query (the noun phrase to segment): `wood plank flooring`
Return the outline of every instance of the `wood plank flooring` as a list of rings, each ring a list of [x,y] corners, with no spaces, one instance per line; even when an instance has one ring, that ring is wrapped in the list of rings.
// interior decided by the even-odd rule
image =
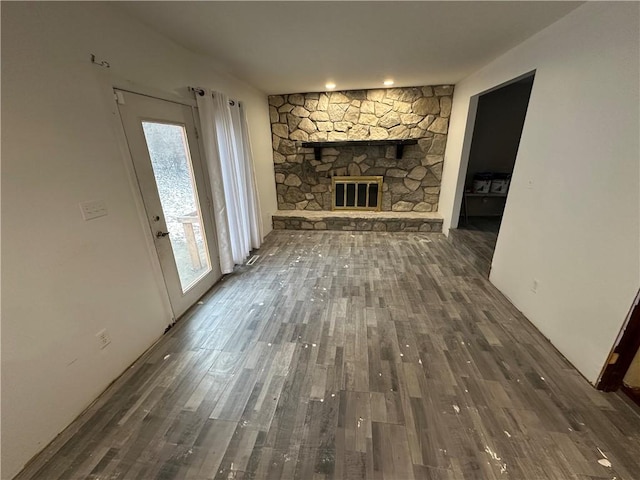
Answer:
[[[273,231],[267,238],[254,266],[244,266],[218,284],[193,310],[19,475],[23,479],[373,479],[377,480],[446,479],[640,479],[640,410],[618,393],[600,393],[587,383],[529,323],[441,234],[346,232]]]
[[[454,244],[458,252],[469,262],[474,265],[483,276],[488,277],[491,269],[491,263],[496,245],[501,218],[495,217],[470,217],[468,223],[464,224],[461,218],[461,223],[458,228],[450,230],[449,238]]]

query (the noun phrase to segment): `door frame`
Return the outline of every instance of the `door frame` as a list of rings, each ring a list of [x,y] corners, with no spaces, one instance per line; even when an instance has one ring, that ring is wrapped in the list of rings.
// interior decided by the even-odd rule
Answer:
[[[183,104],[193,108],[198,106],[188,87],[184,87],[184,95],[177,95],[143,85],[135,84],[108,71],[98,69],[95,73],[97,82],[101,85],[103,104],[111,115],[113,130],[126,174],[130,192],[134,203],[141,234],[146,246],[147,255],[158,294],[161,300],[163,309],[165,313],[163,321],[166,325],[165,332],[179,320],[173,315],[173,309],[165,283],[164,274],[158,257],[154,239],[149,228],[148,217],[141,191],[140,191],[134,165],[123,124],[121,120],[115,95],[114,89],[154,98]],[[201,134],[197,140],[200,151],[204,151]],[[200,129],[199,118],[195,115],[196,126]],[[205,175],[208,175],[207,165],[204,161]],[[183,316],[187,315],[189,310]]]
[[[114,95],[127,138],[139,189],[141,193],[147,216],[147,226],[154,239],[156,254],[162,267],[164,281],[172,307],[174,318],[180,317],[214,286],[222,276],[220,266],[211,189],[209,185],[210,178],[198,132],[200,128],[197,107],[180,102],[114,89]],[[205,272],[185,290],[176,259],[176,247],[171,240],[164,238],[158,239],[156,233],[158,229],[167,230],[168,224],[156,223],[162,216],[162,223],[166,221],[151,155],[148,145],[140,127],[140,121],[174,125],[177,121],[185,130],[189,147],[194,189],[198,192],[195,197],[203,224],[202,232],[206,240],[207,255],[210,259],[209,269]]]
[[[618,390],[622,386],[624,378],[636,354],[640,348],[640,291],[639,291],[632,306],[616,342],[609,355],[596,385],[596,389],[609,392]]]
[[[479,97],[492,92],[529,77],[535,77],[536,69],[524,73],[478,93],[470,97],[466,124],[463,139],[460,164],[457,174],[457,179],[453,203],[452,215],[449,229],[454,229],[458,228],[465,185],[465,181],[469,164],[469,160],[477,113]],[[525,125],[524,125],[520,136],[524,131]]]

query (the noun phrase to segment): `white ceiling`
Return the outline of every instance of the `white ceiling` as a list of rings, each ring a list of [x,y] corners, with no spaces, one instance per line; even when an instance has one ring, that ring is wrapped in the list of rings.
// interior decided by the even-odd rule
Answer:
[[[380,1],[358,2],[337,1],[323,2],[304,1],[292,2],[224,2],[141,1],[137,2],[118,2],[117,6],[186,48],[208,56],[230,73],[269,94],[326,90],[324,84],[332,79],[340,90],[382,87],[383,78],[394,78],[397,87],[436,84],[454,84],[527,38],[564,16],[584,2],[521,1],[501,2]]]

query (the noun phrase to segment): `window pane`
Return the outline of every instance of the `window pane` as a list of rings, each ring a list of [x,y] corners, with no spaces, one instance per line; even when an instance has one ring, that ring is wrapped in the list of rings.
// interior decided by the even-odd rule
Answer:
[[[335,204],[337,207],[341,207],[345,206],[344,203],[344,184],[338,183],[336,183],[335,188]]]
[[[355,206],[355,184],[351,183],[346,184],[347,191],[347,195],[346,204],[351,207]]]
[[[199,206],[197,190],[193,175],[193,171],[186,133],[184,126],[149,122],[142,122],[143,129],[164,214],[183,292],[187,291],[200,278],[211,270],[206,241],[202,226],[202,218]]]
[[[378,205],[378,185],[377,183],[373,183],[369,185],[369,207],[377,207]]]
[[[357,206],[360,207],[367,207],[366,202],[367,186],[369,186],[365,183],[358,183],[357,186],[358,193],[357,196]]]

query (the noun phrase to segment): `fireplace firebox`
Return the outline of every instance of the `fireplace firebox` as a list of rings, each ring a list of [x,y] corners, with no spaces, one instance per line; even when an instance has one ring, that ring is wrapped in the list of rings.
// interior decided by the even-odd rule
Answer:
[[[334,176],[332,179],[332,210],[357,210],[380,211],[381,205],[383,176]]]

